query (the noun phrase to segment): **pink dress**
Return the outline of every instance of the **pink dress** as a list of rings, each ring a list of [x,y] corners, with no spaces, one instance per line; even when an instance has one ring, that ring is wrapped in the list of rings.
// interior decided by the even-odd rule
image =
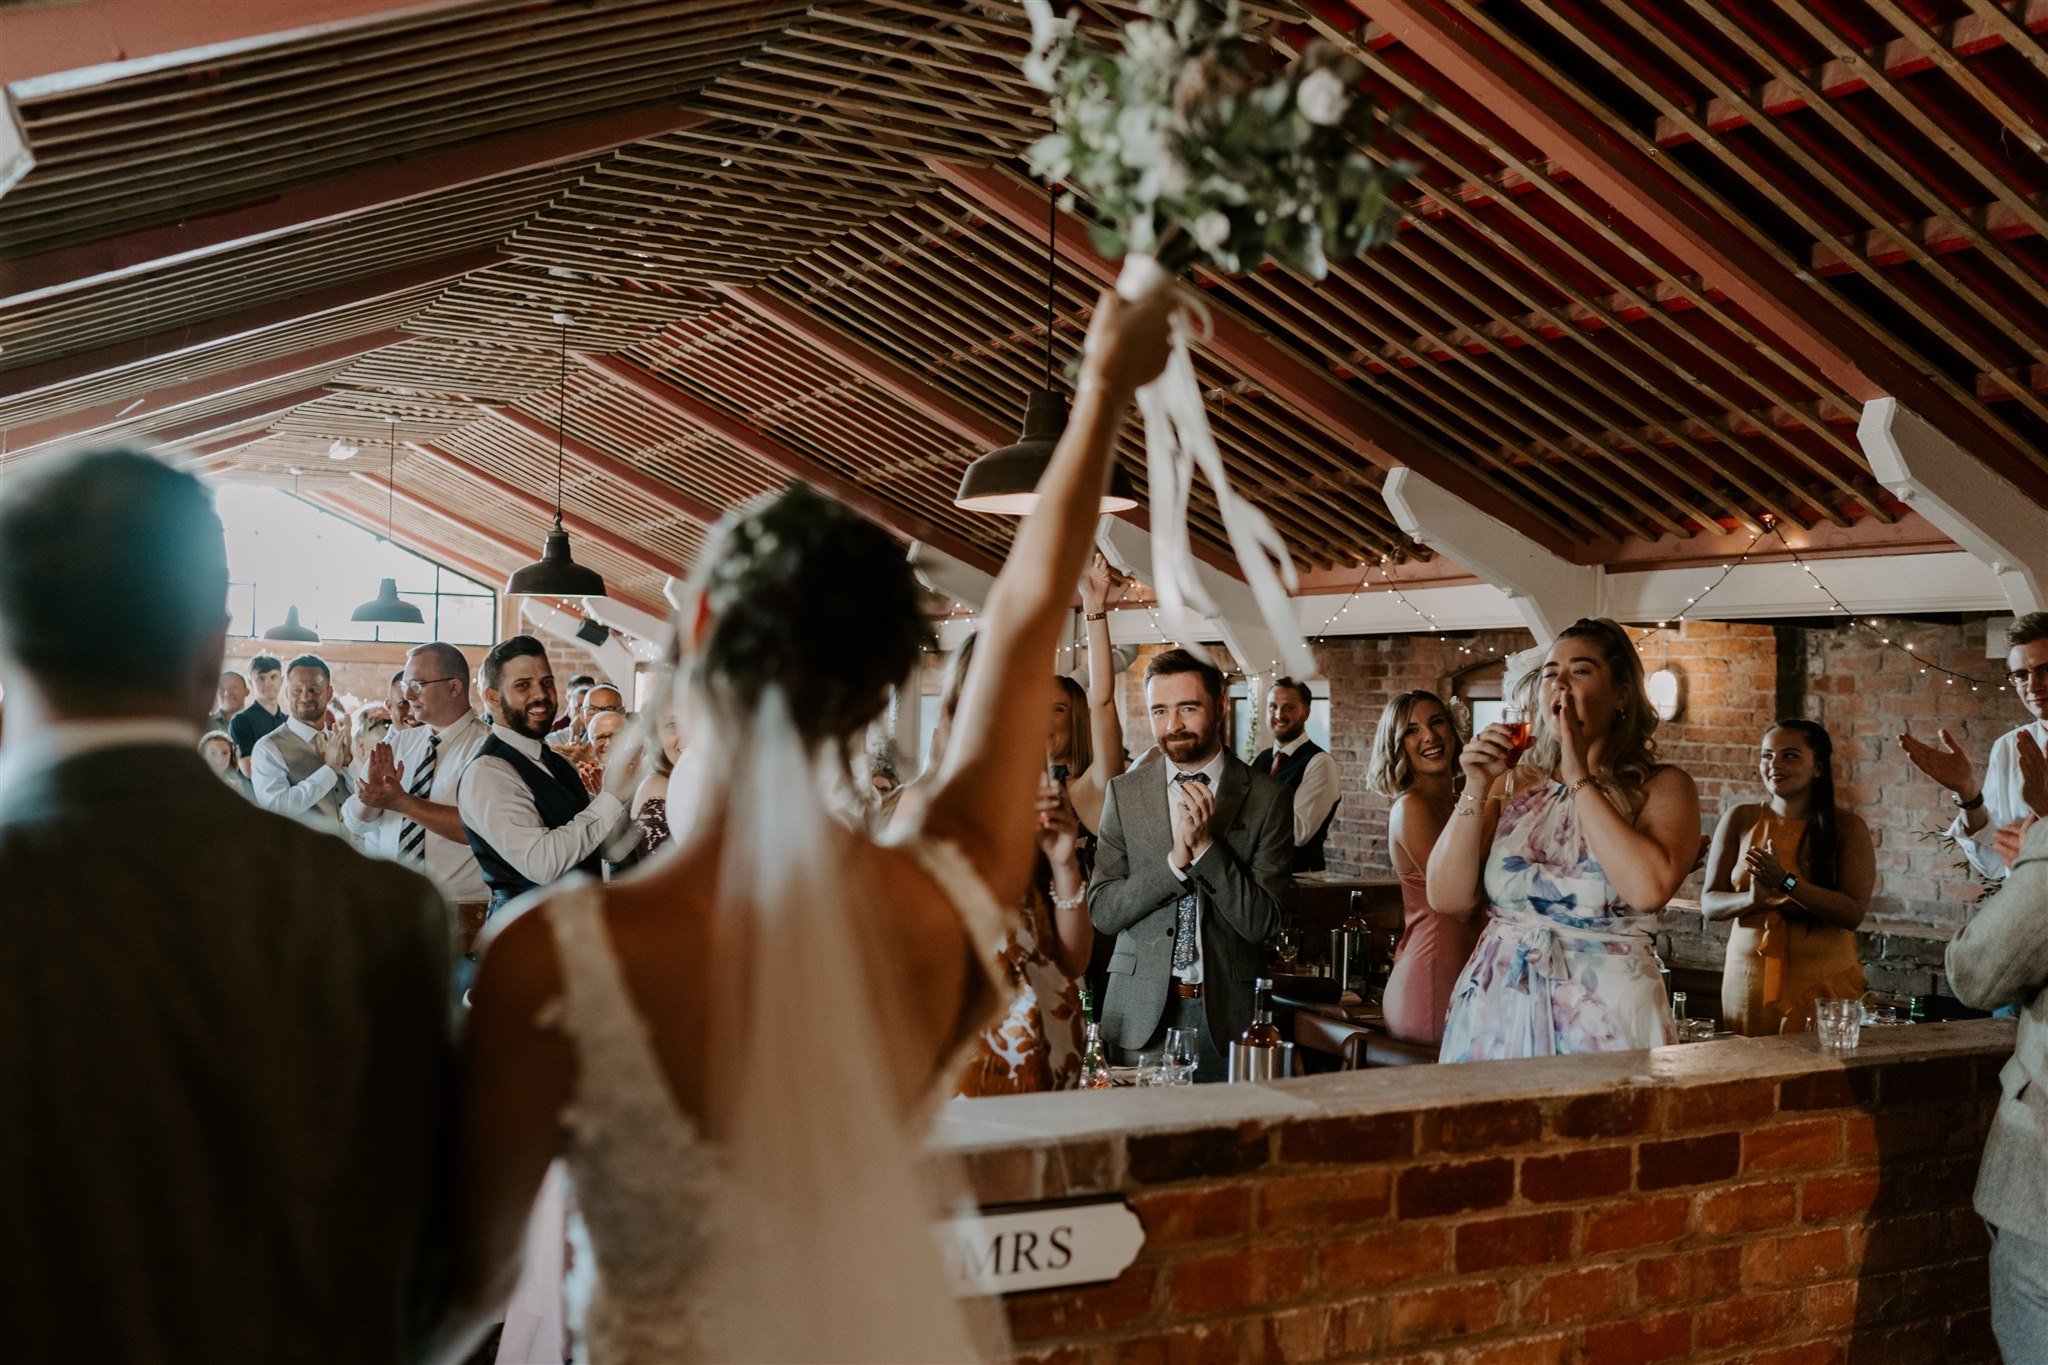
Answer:
[[[1440,1045],[1453,989],[1483,929],[1479,915],[1463,920],[1433,911],[1427,900],[1425,874],[1400,874],[1404,927],[1384,994],[1384,1015],[1387,1032],[1396,1039]]]

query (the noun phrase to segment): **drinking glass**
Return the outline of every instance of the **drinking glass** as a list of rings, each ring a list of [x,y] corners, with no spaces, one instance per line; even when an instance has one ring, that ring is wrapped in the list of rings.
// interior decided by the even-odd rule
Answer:
[[[1172,1083],[1171,1073],[1166,1061],[1166,1053],[1161,1050],[1140,1052],[1137,1059],[1136,1085],[1143,1087],[1164,1086]]]
[[[1176,1085],[1191,1085],[1196,1067],[1197,1030],[1193,1027],[1178,1027],[1167,1030],[1162,1068],[1167,1078],[1160,1083]]]
[[[1815,1018],[1821,1052],[1831,1054],[1838,1054],[1853,1050],[1858,1046],[1863,1016],[1863,1006],[1860,999],[1822,999],[1815,1003]]]
[[[1519,706],[1510,706],[1503,709],[1502,722],[1509,732],[1510,751],[1508,755],[1508,767],[1515,767],[1532,742],[1530,719],[1527,709]]]

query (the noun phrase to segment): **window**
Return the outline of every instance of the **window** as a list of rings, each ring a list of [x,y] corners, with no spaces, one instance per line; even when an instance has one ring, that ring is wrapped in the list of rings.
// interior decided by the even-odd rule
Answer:
[[[1465,729],[1468,738],[1489,724],[1501,721],[1506,704],[1504,693],[1506,662],[1496,660],[1453,675],[1451,679],[1452,704],[1464,712]]]
[[[488,646],[497,642],[497,591],[273,488],[230,485],[219,490],[215,501],[225,529],[231,581],[229,599],[232,636],[253,636],[282,621],[289,607],[297,607],[300,622],[324,639],[418,643],[439,639],[458,645]],[[420,625],[357,623],[349,619],[356,607],[376,595],[381,578],[394,578],[400,595],[421,609],[424,619]]]

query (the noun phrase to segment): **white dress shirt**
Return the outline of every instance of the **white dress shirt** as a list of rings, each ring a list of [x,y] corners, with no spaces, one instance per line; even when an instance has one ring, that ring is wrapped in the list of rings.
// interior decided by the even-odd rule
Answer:
[[[341,774],[330,765],[325,765],[299,783],[292,783],[276,746],[259,741],[251,757],[250,777],[254,799],[260,807],[281,814],[297,816],[312,808],[341,780]],[[287,717],[283,728],[318,751],[321,747],[323,733],[294,718]]]
[[[1326,750],[1311,757],[1294,794],[1293,804],[1295,845],[1299,849],[1311,842],[1338,802],[1340,795],[1340,778],[1334,757]],[[1305,733],[1275,750],[1275,757],[1288,758],[1309,740]]]
[[[2003,879],[2009,872],[2008,864],[1992,842],[1996,831],[2026,817],[2031,812],[2021,798],[2021,779],[2016,752],[2017,736],[2023,731],[2031,732],[2036,743],[2048,751],[2048,723],[2037,721],[2005,733],[1993,743],[1981,785],[1988,823],[1975,833],[1967,831],[1967,812],[1959,813],[1947,832],[1956,839],[1972,867],[1988,878]]]
[[[474,831],[522,875],[539,886],[557,881],[603,846],[622,822],[629,818],[619,798],[607,792],[592,797],[586,808],[562,826],[550,829],[542,819],[524,779],[501,756],[481,755],[467,765],[460,780],[458,806],[464,826]],[[545,773],[542,743],[499,724],[489,731]]]
[[[1199,768],[1185,769],[1171,761],[1160,763],[1166,786],[1170,821],[1176,798],[1177,778],[1185,772],[1191,777],[1197,774],[1206,775],[1212,796],[1218,793],[1225,760],[1224,751],[1220,748],[1210,761]],[[1202,940],[1199,927],[1195,936],[1193,959],[1189,966],[1176,974],[1179,980],[1191,985],[1199,984],[1204,980]],[[1170,848],[1167,855],[1169,869],[1178,881],[1184,884],[1188,882],[1186,870],[1172,865]],[[1211,831],[1211,843],[1215,841],[1217,832]]]
[[[34,727],[18,726],[19,737],[11,737],[0,745],[0,791],[29,775],[72,757],[109,748],[143,746],[179,747],[195,752],[200,732],[195,725],[167,718],[124,718],[116,719],[54,721]]]
[[[459,719],[438,730],[422,725],[397,732],[388,739],[395,761],[403,766],[399,783],[409,791],[413,777],[424,763],[430,739],[439,737],[433,779],[424,799],[439,804],[457,806],[462,775],[492,730],[475,710],[467,710]],[[427,828],[423,839],[424,870],[453,904],[487,901],[491,896],[468,841],[448,840]],[[407,819],[396,810],[368,808],[353,794],[342,806],[342,820],[369,854],[399,861],[399,840]],[[361,755],[358,762],[367,771],[367,755]]]

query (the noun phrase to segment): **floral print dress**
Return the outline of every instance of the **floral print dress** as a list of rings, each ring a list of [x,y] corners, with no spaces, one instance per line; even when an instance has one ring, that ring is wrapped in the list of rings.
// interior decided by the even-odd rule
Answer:
[[[1079,1003],[1078,984],[1054,959],[1059,940],[1045,892],[1035,884],[1009,915],[1009,927],[996,948],[996,974],[1015,990],[1005,1015],[980,1034],[954,1090],[955,1097],[978,1097],[1076,1088],[1079,1081],[1084,1023]]]
[[[1484,932],[1453,989],[1440,1060],[1454,1062],[1629,1050],[1673,1042],[1669,1001],[1648,933],[1658,922],[1657,912],[1641,912],[1622,901],[1589,847],[1564,783],[1547,779],[1507,797],[1482,880],[1489,906]]]

